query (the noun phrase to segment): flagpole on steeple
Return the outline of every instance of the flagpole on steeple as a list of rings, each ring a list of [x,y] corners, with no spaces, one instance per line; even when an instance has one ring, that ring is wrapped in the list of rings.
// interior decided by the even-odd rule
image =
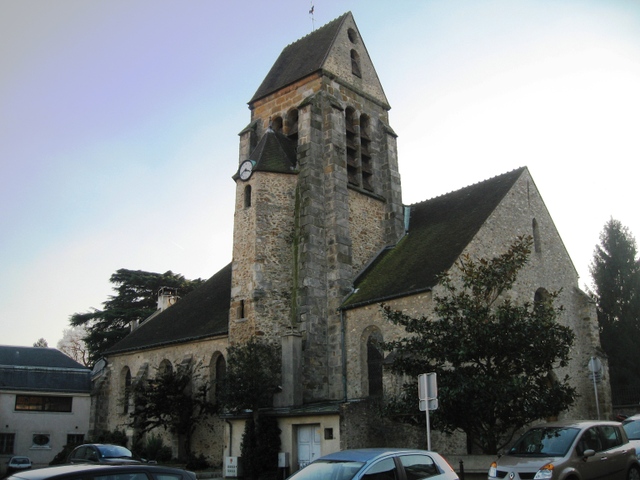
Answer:
[[[315,29],[314,9],[313,1],[314,0],[311,0],[310,4],[310,8],[309,13],[311,17],[312,23],[312,31],[316,30]]]

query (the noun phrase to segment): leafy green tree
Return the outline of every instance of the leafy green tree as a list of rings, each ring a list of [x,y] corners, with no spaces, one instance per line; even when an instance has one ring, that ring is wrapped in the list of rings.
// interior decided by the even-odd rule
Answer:
[[[200,373],[203,368],[201,363],[175,364],[172,368],[158,369],[156,376],[136,383],[132,388],[135,409],[130,414],[129,424],[140,435],[158,428],[163,428],[178,436],[180,447],[179,457],[184,460],[192,458],[191,445],[191,437],[199,425],[207,426],[211,417],[217,410],[214,404],[209,401],[209,383]]]
[[[103,352],[125,337],[130,330],[130,323],[136,321],[141,322],[155,312],[157,304],[158,293],[162,287],[173,288],[178,296],[184,296],[204,282],[200,279],[188,280],[181,275],[168,271],[163,274],[135,270],[119,269],[111,276],[110,280],[116,293],[103,303],[104,309],[100,310],[96,309],[90,312],[73,314],[70,318],[71,327],[82,326],[86,328],[87,334],[83,339],[88,353],[89,363],[93,364],[102,357]]]
[[[266,474],[276,474],[278,470],[278,452],[280,451],[281,441],[280,437],[281,431],[278,426],[276,417],[260,415],[255,422],[253,416],[246,421],[241,446],[241,453],[243,461],[243,474],[245,478],[254,480]]]
[[[252,414],[247,420],[241,446],[243,462],[243,469],[245,477],[253,480],[264,474],[271,474],[277,472],[277,457],[280,447],[280,430],[274,417],[260,415],[260,409],[273,407],[273,396],[280,390],[281,354],[279,346],[271,343],[258,341],[255,337],[246,343],[232,346],[228,349],[226,374],[221,385],[220,402],[228,411],[236,413],[248,411]]]
[[[231,346],[228,350],[227,361],[227,370],[221,386],[220,397],[221,404],[229,411],[237,413],[247,410],[256,412],[261,408],[268,408],[273,406],[273,397],[280,388],[281,368],[280,349],[277,345],[258,341],[255,337],[246,343]]]
[[[640,402],[640,366],[637,361],[637,346],[640,339],[640,265],[637,259],[637,249],[635,239],[628,229],[616,220],[610,219],[605,225],[600,237],[600,244],[596,246],[590,267],[593,283],[593,294],[596,300],[601,344],[609,359],[612,393],[614,402],[618,404],[636,403]]]
[[[392,371],[409,376],[413,381],[404,385],[403,395],[389,403],[391,411],[409,413],[408,419],[420,421],[425,417],[417,411],[417,378],[419,374],[433,372],[437,373],[439,408],[432,415],[434,428],[446,432],[460,430],[466,433],[469,453],[476,447],[486,454],[494,454],[511,441],[516,431],[536,420],[557,415],[574,403],[575,392],[566,379],[555,381],[551,373],[556,366],[566,367],[574,337],[572,330],[555,322],[562,308],[552,305],[558,293],[550,293],[547,298],[520,304],[513,303],[505,293],[513,287],[519,272],[528,261],[532,241],[530,237],[519,237],[505,253],[491,259],[475,260],[466,255],[456,265],[456,272],[442,274],[440,282],[445,294],[434,294],[435,318],[414,318],[384,305],[382,310],[389,321],[404,326],[408,336],[384,344],[384,349],[396,351]]]

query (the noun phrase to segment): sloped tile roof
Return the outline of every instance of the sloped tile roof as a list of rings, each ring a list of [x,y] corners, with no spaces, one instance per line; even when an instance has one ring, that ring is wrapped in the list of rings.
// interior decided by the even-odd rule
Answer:
[[[437,284],[438,275],[450,269],[487,219],[525,170],[524,167],[471,186],[410,206],[410,220],[408,233],[394,246],[384,250],[354,282],[355,292],[342,304],[345,309],[429,290]]]
[[[118,343],[105,352],[106,355],[150,348],[191,341],[228,333],[228,322],[231,293],[231,264],[228,264],[203,284],[170,307],[158,314],[154,315]]]
[[[0,346],[0,390],[15,390],[47,393],[89,393],[91,388],[90,379],[90,370],[58,350],[52,348],[30,347]]]
[[[310,34],[285,47],[258,89],[249,103],[251,103],[303,78],[321,69],[328,53],[343,22],[352,13],[345,14],[319,28]]]
[[[284,135],[269,128],[265,133],[250,156],[250,159],[256,161],[255,171],[266,171],[280,173],[294,173],[296,162],[296,143]]]

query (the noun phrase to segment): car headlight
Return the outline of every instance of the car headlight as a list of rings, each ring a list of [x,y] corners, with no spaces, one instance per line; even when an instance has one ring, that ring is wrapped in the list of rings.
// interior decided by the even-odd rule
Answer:
[[[497,464],[498,463],[494,462],[490,465],[489,473],[488,471],[488,476],[491,477],[495,478],[497,474]]]
[[[547,480],[552,478],[553,472],[553,468],[554,470],[553,464],[547,464],[540,468],[540,469],[536,474],[534,477],[534,480]]]

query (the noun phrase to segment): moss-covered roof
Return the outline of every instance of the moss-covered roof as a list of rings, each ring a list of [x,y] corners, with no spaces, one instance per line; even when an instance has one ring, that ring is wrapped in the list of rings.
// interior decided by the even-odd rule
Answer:
[[[284,135],[269,128],[267,130],[250,156],[250,159],[256,161],[254,171],[265,171],[281,173],[294,173],[296,164],[296,143]]]
[[[231,291],[231,264],[228,264],[199,287],[162,312],[151,317],[105,353],[111,354],[157,347],[175,343],[180,343],[214,336],[227,334]]]
[[[354,282],[354,293],[348,297],[343,304],[344,309],[429,290],[435,286],[439,275],[450,269],[487,219],[524,171],[524,167],[474,185],[410,206],[410,218],[408,232],[395,246],[385,249]]]
[[[330,22],[297,41],[285,47],[249,103],[260,99],[321,69],[342,23],[351,13],[347,13]]]

